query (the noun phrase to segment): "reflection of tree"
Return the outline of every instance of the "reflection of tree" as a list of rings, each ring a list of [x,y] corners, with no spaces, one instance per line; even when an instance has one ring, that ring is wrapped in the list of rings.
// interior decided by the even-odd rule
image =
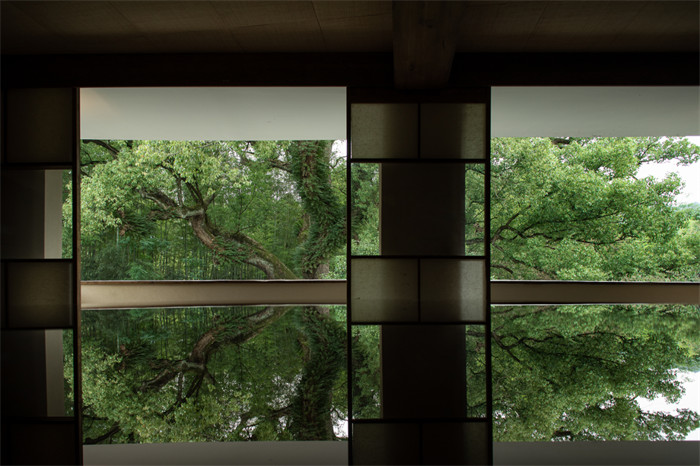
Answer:
[[[492,323],[494,399],[495,428],[500,438],[513,441],[536,440],[632,440],[681,439],[699,424],[700,418],[697,413],[682,410],[677,416],[641,410],[638,399],[660,395],[673,402],[680,398],[683,390],[676,379],[674,369],[698,361],[697,329],[700,321],[697,308],[677,306],[564,306],[560,307],[532,307],[494,308]],[[476,393],[471,402],[478,408],[483,401],[483,395]],[[470,369],[478,374],[478,360],[471,360]],[[472,349],[477,342],[470,337]]]
[[[83,145],[83,183],[84,243],[105,242],[104,226],[115,226],[120,236],[128,236],[143,246],[158,223],[184,222],[201,245],[212,252],[208,257],[223,269],[241,264],[255,267],[270,279],[319,278],[329,272],[329,260],[338,253],[345,240],[344,201],[338,193],[339,177],[333,174],[331,143],[324,141],[305,141],[266,143],[90,141]],[[131,382],[137,394],[153,398],[153,403],[162,405],[155,414],[174,423],[191,401],[201,402],[202,386],[217,384],[209,362],[214,358],[255,338],[272,324],[284,317],[288,309],[268,307],[242,316],[217,316],[193,342],[182,358],[152,359],[138,368],[142,377]],[[264,411],[270,419],[289,418],[288,435],[300,440],[334,438],[330,406],[336,381],[344,368],[344,336],[341,325],[323,307],[307,307],[294,322],[297,333],[295,352],[301,351],[303,365],[294,395],[287,405]],[[297,223],[285,226],[296,228],[296,241],[283,251],[278,238],[289,239],[290,231],[278,236],[277,216],[285,216],[298,215]],[[167,256],[177,249],[176,255],[188,256],[187,248],[166,235]],[[259,421],[259,414],[237,413],[231,419],[239,419],[238,432],[242,432],[247,420]],[[158,278],[158,272],[137,247],[135,258],[155,276],[139,278]],[[136,351],[127,345],[122,353],[122,368],[129,364],[129,353]],[[112,435],[123,428],[124,420],[120,418],[109,430]],[[161,393],[174,392],[168,403],[156,400]],[[134,269],[131,264],[120,278],[127,278]],[[92,440],[103,440],[103,433]]]
[[[699,275],[700,211],[675,207],[672,200],[680,191],[680,180],[675,175],[660,181],[636,178],[642,163],[667,160],[691,163],[698,160],[698,148],[679,140],[610,138],[602,139],[501,139],[492,141],[492,214],[491,231],[492,277],[510,279],[619,280],[697,280]],[[494,308],[492,320],[494,411],[496,437],[502,440],[582,440],[605,439],[629,440],[681,438],[700,423],[699,414],[683,411],[676,416],[641,411],[637,399],[661,395],[674,402],[682,392],[673,369],[698,365],[700,358],[700,314],[697,307],[663,306],[568,306]],[[471,360],[470,369],[478,380],[479,358]],[[472,397],[474,411],[481,409],[483,395]]]
[[[138,279],[237,278],[310,278],[343,276],[342,245],[345,237],[344,166],[326,142],[155,142],[94,141],[83,145],[83,278]],[[259,307],[234,311],[220,309],[99,312],[85,313],[83,327],[86,436],[94,440],[163,441],[333,438],[332,421],[346,415],[344,377],[345,335],[333,309],[307,308],[291,313],[284,309]],[[587,280],[697,280],[700,273],[700,211],[673,205],[681,183],[674,175],[659,181],[636,177],[641,164],[661,160],[698,161],[697,149],[678,139],[496,139],[492,141],[491,244],[493,278]],[[494,308],[492,326],[495,435],[499,440],[635,439],[678,438],[698,423],[698,415],[686,411],[677,416],[642,412],[636,400],[661,395],[673,401],[681,393],[672,371],[681,367],[700,368],[699,309],[674,306],[621,307],[571,306],[532,308]],[[362,164],[353,168],[352,242],[354,254],[378,253],[378,166]],[[361,327],[353,336],[355,412],[362,417],[378,416],[379,340],[377,328]],[[466,250],[475,253],[483,233],[483,172],[466,171]],[[483,337],[473,325],[468,331],[470,416],[484,413]]]

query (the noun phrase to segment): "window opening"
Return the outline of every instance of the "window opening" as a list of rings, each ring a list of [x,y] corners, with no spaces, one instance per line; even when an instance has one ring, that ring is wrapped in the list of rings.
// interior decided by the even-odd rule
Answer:
[[[492,185],[491,278],[517,280],[554,280],[550,286],[567,287],[566,281],[627,282],[696,282],[700,272],[695,244],[698,240],[698,198],[689,197],[695,187],[691,173],[699,167],[700,149],[687,138],[497,138],[492,140]],[[683,394],[692,391],[700,356],[697,330],[699,306],[558,305],[548,300],[549,306],[492,308],[494,386],[494,435],[496,441],[655,440],[697,439],[700,407]],[[654,166],[661,162],[676,164],[678,173],[654,172]],[[529,396],[514,387],[539,387]],[[618,296],[626,293],[619,287]]]
[[[346,438],[345,306],[332,306],[321,298],[299,299],[300,287],[289,287],[288,281],[318,280],[322,283],[345,278],[345,192],[344,91],[321,89],[314,104],[309,88],[293,92],[255,90],[225,89],[215,94],[225,103],[213,104],[210,90],[142,90],[84,90],[84,109],[88,115],[81,144],[82,276],[90,288],[133,287],[136,298],[116,309],[83,309],[84,440],[85,444],[258,440],[334,440]],[[143,139],[150,123],[140,113],[153,116],[161,105],[173,111],[162,117],[182,132],[154,122],[154,134],[174,139]],[[210,285],[245,287],[249,297],[236,307]],[[329,99],[333,105],[340,95],[340,119],[323,117],[325,130],[303,115],[327,112]],[[266,297],[270,285],[292,290],[296,297],[288,303]],[[326,140],[273,140],[270,134],[290,135],[332,136]],[[174,286],[160,309],[149,289]],[[184,294],[176,287],[185,284],[202,302],[177,302]],[[249,134],[237,141],[208,139],[216,135],[237,136]],[[187,120],[202,104],[210,110]]]

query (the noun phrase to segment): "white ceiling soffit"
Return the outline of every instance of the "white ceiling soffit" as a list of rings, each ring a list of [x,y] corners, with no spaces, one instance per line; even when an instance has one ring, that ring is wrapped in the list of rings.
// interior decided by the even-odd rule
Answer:
[[[81,139],[161,140],[337,140],[346,138],[346,89],[341,87],[304,87],[294,88],[272,87],[238,87],[226,88],[81,88]]]
[[[493,87],[492,92],[492,121],[491,132],[493,137],[540,137],[647,136],[683,136],[700,135],[700,87]]]

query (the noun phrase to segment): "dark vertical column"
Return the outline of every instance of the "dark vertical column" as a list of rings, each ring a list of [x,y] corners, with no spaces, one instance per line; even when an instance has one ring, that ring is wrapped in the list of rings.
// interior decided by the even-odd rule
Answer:
[[[2,128],[2,251],[2,396],[0,409],[2,413],[2,464],[78,464],[82,462],[79,401],[70,414],[66,412],[63,373],[63,333],[69,332],[77,348],[79,311],[79,278],[76,234],[79,229],[77,206],[78,146],[77,90],[72,88],[30,89],[3,89]],[[71,171],[74,182],[72,205],[74,230],[73,253],[62,258],[61,243],[62,178],[66,171]],[[80,397],[79,362],[74,361],[75,390],[74,400]]]
[[[475,182],[474,172],[488,176],[488,92],[481,94],[473,102],[468,95],[456,93],[430,96],[419,94],[393,94],[384,102],[375,92],[369,101],[352,105],[350,119],[351,163],[376,163],[380,164],[380,254],[372,257],[351,256],[349,280],[349,325],[381,325],[381,414],[379,419],[351,419],[352,441],[351,460],[356,464],[486,464],[492,461],[490,402],[485,417],[469,417],[468,394],[480,389],[469,385],[467,370],[467,325],[483,329],[486,358],[490,358],[488,334],[489,308],[488,285],[488,184],[482,180],[468,191],[484,201],[484,218],[476,220],[477,225],[466,225],[467,180]],[[466,255],[467,234],[483,235],[483,253]],[[487,378],[490,382],[490,362],[486,360]]]

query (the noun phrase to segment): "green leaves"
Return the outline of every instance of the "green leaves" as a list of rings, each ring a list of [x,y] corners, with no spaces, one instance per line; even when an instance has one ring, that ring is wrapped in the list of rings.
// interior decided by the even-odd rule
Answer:
[[[84,278],[120,279],[289,278],[296,276],[345,278],[345,164],[324,141],[191,142],[185,141],[97,141],[83,144],[82,225]],[[253,328],[247,319],[259,312],[211,309],[83,313],[83,337],[86,401],[86,435],[95,440],[110,432],[113,442],[214,441],[332,437],[331,423],[347,415],[345,377],[344,330],[332,310],[316,309],[297,314],[277,312],[247,341],[229,344],[223,342]],[[700,209],[674,205],[681,185],[678,177],[638,179],[640,165],[669,159],[688,164],[699,159],[698,150],[681,140],[652,138],[493,139],[492,144],[491,232],[484,232],[482,171],[465,170],[466,251],[481,255],[480,238],[490,235],[492,278],[582,280],[696,280],[700,273]],[[642,411],[638,397],[677,399],[681,392],[674,370],[700,367],[699,318],[697,308],[564,306],[539,308],[494,308],[492,321],[495,431],[498,440],[635,439],[678,438],[698,423],[698,414],[684,411],[674,416]],[[351,240],[354,254],[377,254],[379,246],[379,165],[354,164],[351,176],[353,230]],[[353,334],[355,416],[379,416],[380,361],[378,328],[366,327]],[[207,374],[185,371],[156,390],[135,390],[174,361],[186,361],[196,343],[209,331],[217,346],[205,364]],[[482,415],[485,409],[483,337],[467,334],[470,415]]]
[[[638,280],[646,276],[655,279],[678,278],[678,271],[687,267],[678,263],[672,268],[661,266],[660,260],[669,245],[678,246],[678,237],[686,220],[674,206],[674,198],[679,193],[680,181],[677,176],[670,176],[660,181],[636,178],[640,164],[655,160],[697,161],[697,149],[692,149],[685,140],[602,138],[582,141],[574,140],[567,144],[552,144],[546,139],[497,139],[493,141],[491,220],[492,265],[494,278],[593,280]],[[687,257],[678,251],[673,257]]]

